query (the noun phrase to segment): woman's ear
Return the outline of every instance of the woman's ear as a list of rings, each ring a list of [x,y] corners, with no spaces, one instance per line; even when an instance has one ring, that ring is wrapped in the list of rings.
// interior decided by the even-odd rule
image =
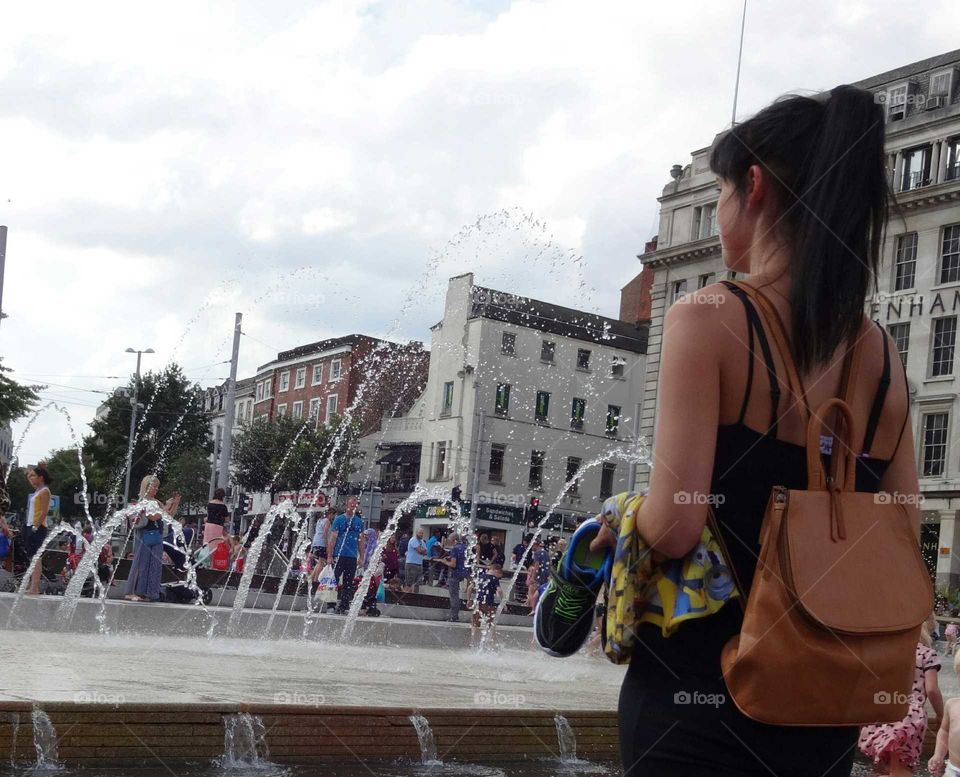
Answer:
[[[748,210],[762,207],[769,195],[770,191],[770,171],[759,165],[755,164],[750,166],[747,171],[744,199],[745,204]]]

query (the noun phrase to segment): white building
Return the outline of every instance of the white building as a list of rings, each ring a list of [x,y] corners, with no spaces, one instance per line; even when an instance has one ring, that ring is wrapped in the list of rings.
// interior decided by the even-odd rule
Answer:
[[[645,327],[474,285],[472,273],[450,279],[442,320],[432,328],[429,376],[423,396],[422,447],[419,480],[426,485],[461,488],[463,500],[475,504],[478,530],[501,535],[508,549],[522,537],[530,497],[542,498],[541,512],[558,500],[557,513],[570,528],[578,517],[596,514],[606,496],[628,488],[629,464],[619,455],[635,449],[635,424],[640,408],[647,334]],[[446,524],[442,506],[421,506],[415,525]],[[586,464],[591,465],[561,499],[564,485]]]
[[[905,362],[911,393],[911,408],[921,492],[924,498],[922,543],[929,563],[936,568],[937,583],[960,583],[960,541],[957,511],[960,506],[960,457],[956,444],[960,434],[956,356],[957,322],[960,311],[960,50],[895,69],[857,83],[885,103],[888,162],[891,183],[898,205],[891,210],[878,281],[879,293],[868,305],[868,313],[889,329]],[[663,189],[657,246],[638,258],[655,272],[642,432],[652,438],[656,420],[659,352],[665,309],[684,292],[732,276],[723,265],[716,225],[716,185],[708,166],[708,147],[695,151],[690,165],[671,169],[672,182]]]
[[[227,380],[220,385],[206,389],[204,400],[204,410],[211,414],[210,421],[211,437],[214,443],[214,450],[211,454],[211,467],[215,469],[222,442],[225,419],[225,404],[227,396]],[[234,402],[234,435],[244,424],[252,422],[255,390],[255,377],[237,380]],[[211,479],[211,491],[217,487],[226,487],[226,484],[216,483],[214,473]]]
[[[12,430],[9,424],[0,425],[0,465],[6,472],[6,467],[10,464],[13,453],[13,441]]]

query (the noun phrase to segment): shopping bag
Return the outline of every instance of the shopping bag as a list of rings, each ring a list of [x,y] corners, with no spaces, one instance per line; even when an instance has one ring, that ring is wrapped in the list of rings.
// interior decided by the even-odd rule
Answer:
[[[385,602],[385,588],[382,579],[376,591],[376,600],[381,603]]]
[[[322,571],[317,582],[316,599],[323,603],[332,603],[336,602],[338,598],[337,591],[337,583],[332,566],[328,563]]]

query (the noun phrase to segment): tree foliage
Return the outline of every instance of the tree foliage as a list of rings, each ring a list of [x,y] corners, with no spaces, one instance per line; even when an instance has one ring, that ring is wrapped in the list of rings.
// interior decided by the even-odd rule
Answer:
[[[141,408],[138,413],[139,435],[133,451],[129,496],[135,497],[142,477],[155,472],[163,478],[163,469],[178,458],[184,451],[198,450],[208,455],[212,450],[210,439],[209,416],[203,409],[201,388],[188,380],[178,365],[171,364],[159,372],[149,372],[141,377],[138,402]],[[131,376],[127,389],[129,396],[116,394],[107,401],[107,415],[91,423],[93,434],[86,441],[85,448],[97,465],[111,474],[111,482],[124,474],[131,414],[131,400],[135,386],[135,376]]]
[[[181,495],[180,511],[185,514],[192,515],[202,512],[208,500],[210,476],[212,464],[208,453],[202,448],[188,448],[181,451],[177,457],[172,461],[167,469],[164,489],[168,492],[179,491]]]
[[[64,519],[74,524],[84,516],[83,497],[83,484],[78,456],[75,448],[64,448],[51,453],[47,459],[47,467],[51,480],[50,487],[52,493],[60,495],[60,515]],[[90,514],[95,517],[102,516],[107,512],[108,473],[86,452],[83,457],[84,468],[87,479],[87,490]]]
[[[4,367],[0,362],[0,426],[5,426],[25,416],[33,410],[40,399],[38,392],[46,387],[38,385],[27,385],[19,383],[6,374],[12,372],[11,368]]]
[[[345,482],[353,471],[353,463],[357,456],[358,427],[354,425],[343,428],[343,421],[336,416],[331,424],[315,426],[313,421],[299,419],[281,418],[275,421],[257,420],[243,427],[233,440],[232,457],[236,481],[243,488],[252,491],[296,491],[315,487],[339,433],[343,429],[343,434],[323,485]]]

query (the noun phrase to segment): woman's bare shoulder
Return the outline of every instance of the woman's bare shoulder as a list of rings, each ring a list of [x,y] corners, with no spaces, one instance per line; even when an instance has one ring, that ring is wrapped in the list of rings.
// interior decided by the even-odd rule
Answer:
[[[687,334],[694,334],[705,343],[715,346],[725,341],[741,341],[745,332],[744,304],[731,290],[721,283],[715,283],[703,288],[692,291],[674,301],[667,311],[665,318],[665,329],[677,328]]]

